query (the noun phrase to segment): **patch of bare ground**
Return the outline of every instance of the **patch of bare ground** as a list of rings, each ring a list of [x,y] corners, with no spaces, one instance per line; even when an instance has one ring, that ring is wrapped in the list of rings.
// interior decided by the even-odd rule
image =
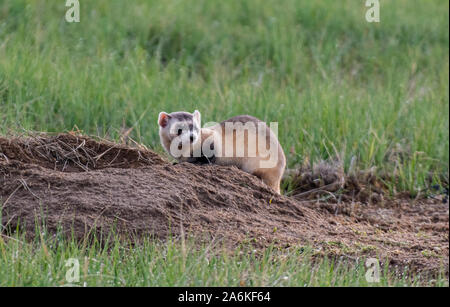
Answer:
[[[390,199],[384,197],[376,202],[363,202],[354,198],[337,202],[323,202],[298,196],[281,196],[276,194],[255,177],[232,167],[223,167],[214,165],[172,164],[146,148],[135,148],[74,134],[60,134],[13,138],[0,138],[0,200],[3,235],[18,227],[32,237],[35,233],[35,221],[45,220],[48,231],[55,232],[61,227],[65,233],[81,239],[89,232],[104,233],[114,227],[120,234],[151,235],[164,240],[169,234],[178,236],[183,232],[224,240],[231,245],[249,241],[259,248],[274,244],[280,247],[311,245],[318,255],[333,255],[354,258],[370,256],[387,259],[394,265],[424,272],[436,272],[443,269],[448,276],[449,238],[449,205],[431,199],[411,200],[406,198]]]

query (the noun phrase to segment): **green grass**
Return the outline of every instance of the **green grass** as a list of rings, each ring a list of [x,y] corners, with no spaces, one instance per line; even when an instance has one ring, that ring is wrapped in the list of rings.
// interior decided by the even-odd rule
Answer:
[[[8,238],[0,238],[0,286],[188,286],[425,286],[448,286],[448,282],[443,275],[431,281],[416,275],[388,273],[387,268],[381,268],[380,282],[370,283],[365,279],[366,269],[363,260],[354,263],[343,260],[332,261],[328,259],[312,260],[312,250],[300,248],[285,250],[270,248],[258,252],[249,245],[243,245],[231,252],[219,244],[197,245],[193,239],[189,239],[185,242],[172,240],[164,243],[153,240],[145,240],[136,245],[122,242],[114,238],[101,245],[95,239],[89,246],[55,237],[48,238],[45,233],[33,242],[28,242],[18,234]],[[77,259],[79,266],[79,281],[66,280],[67,273],[75,267],[68,259]]]
[[[65,1],[25,0],[0,0],[0,134],[17,133],[27,130],[59,132],[71,130],[75,126],[87,133],[118,139],[121,126],[134,127],[131,137],[161,152],[156,121],[159,111],[201,110],[203,122],[220,121],[238,114],[251,114],[268,122],[279,121],[279,137],[288,157],[288,166],[341,156],[347,170],[354,156],[360,169],[376,166],[378,170],[395,175],[395,180],[388,183],[393,189],[415,193],[426,188],[431,182],[448,184],[449,150],[449,7],[448,0],[381,0],[381,23],[366,23],[364,1],[230,0],[225,1],[197,0],[134,1],[111,0],[81,1],[81,22],[73,25],[65,22]],[[212,252],[189,245],[185,251],[178,242],[160,243],[150,240],[132,248],[124,243],[112,242],[106,249],[97,245],[87,248],[69,241],[54,245],[46,241],[20,243],[21,237],[0,241],[0,285],[58,285],[64,282],[66,258],[78,257],[83,270],[81,284],[95,285],[238,285],[242,279],[249,285],[367,285],[361,265],[335,264],[326,260],[313,265],[309,256],[293,251],[266,250],[257,258],[247,246],[230,255],[222,250]],[[380,285],[415,285],[416,281],[404,277],[384,275]]]
[[[109,0],[81,1],[81,23],[65,23],[65,1],[23,0],[0,0],[0,132],[29,130],[70,131],[75,125],[87,133],[115,138],[123,124],[134,128],[132,137],[155,149],[160,150],[156,118],[160,111],[201,110],[204,122],[219,121],[245,112],[269,122],[278,121],[281,143],[288,155],[288,166],[292,167],[306,159],[313,161],[335,157],[337,152],[348,168],[353,156],[363,169],[375,166],[380,170],[395,174],[396,180],[389,183],[398,190],[408,190],[414,193],[429,186],[431,172],[434,181],[448,181],[449,137],[449,46],[449,5],[447,0],[409,0],[381,1],[381,23],[366,23],[364,1],[299,1],[289,0],[211,1],[205,0],[187,1]]]

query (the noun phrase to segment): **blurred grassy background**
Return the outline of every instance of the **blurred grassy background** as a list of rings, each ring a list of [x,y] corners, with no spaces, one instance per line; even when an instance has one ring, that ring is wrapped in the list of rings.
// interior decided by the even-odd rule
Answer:
[[[381,1],[381,23],[367,23],[365,1],[337,1],[251,0],[245,1],[177,0],[159,1],[137,0],[130,1],[112,0],[81,1],[81,23],[65,22],[65,1],[23,0],[0,0],[0,133],[19,132],[24,130],[63,131],[71,130],[75,125],[89,134],[118,138],[122,126],[133,127],[132,137],[154,149],[161,150],[158,135],[157,116],[160,111],[201,110],[203,122],[220,121],[238,114],[250,114],[269,122],[278,121],[280,140],[287,154],[289,167],[308,161],[331,158],[338,152],[348,169],[352,157],[356,157],[360,168],[376,166],[380,170],[395,174],[399,179],[395,184],[396,189],[416,192],[430,184],[430,172],[434,181],[448,180],[449,138],[449,4],[447,0],[401,0]]]

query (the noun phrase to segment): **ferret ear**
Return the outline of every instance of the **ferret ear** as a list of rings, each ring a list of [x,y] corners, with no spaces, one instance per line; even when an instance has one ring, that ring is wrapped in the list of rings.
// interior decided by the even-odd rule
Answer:
[[[159,113],[158,122],[159,126],[163,127],[162,128],[166,127],[170,118],[170,115],[165,112],[161,112]]]
[[[197,110],[196,109],[193,113],[193,116],[196,121],[200,124],[201,122],[201,115],[199,111]]]

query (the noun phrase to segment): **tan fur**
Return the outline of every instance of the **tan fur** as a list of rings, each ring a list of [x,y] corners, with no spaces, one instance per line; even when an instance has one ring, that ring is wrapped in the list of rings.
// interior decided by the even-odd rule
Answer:
[[[212,127],[204,128],[200,129],[200,113],[196,110],[194,113],[180,112],[176,112],[168,114],[164,112],[160,113],[158,120],[160,127],[160,134],[161,142],[166,151],[173,156],[170,150],[171,143],[174,139],[173,134],[169,133],[171,127],[176,128],[178,123],[185,123],[191,126],[191,133],[199,131],[199,137],[191,138],[190,146],[182,149],[184,154],[176,157],[179,161],[186,162],[196,162],[205,160],[216,164],[228,166],[233,165],[248,173],[252,174],[262,179],[262,181],[278,193],[280,193],[280,182],[285,169],[286,161],[283,150],[276,136],[270,128],[263,122],[256,118],[246,115],[236,116]],[[260,133],[266,134],[266,148],[259,148],[258,137]],[[213,150],[208,150],[209,144],[213,144]],[[226,129],[229,124],[234,126]],[[260,126],[261,130],[258,129],[258,123]],[[193,153],[201,153],[198,155]]]
[[[266,134],[266,143],[271,145],[277,152],[277,158],[276,165],[270,168],[260,168],[260,162],[270,160],[264,157],[258,148],[258,144],[257,139],[258,131],[246,131],[244,126],[242,130],[244,149],[244,156],[237,156],[237,148],[236,143],[241,143],[242,139],[237,140],[237,131],[233,131],[232,139],[232,144],[226,144],[226,134],[225,123],[240,123],[244,124],[248,122],[257,123],[263,123],[262,121],[250,116],[245,115],[243,116],[237,116],[227,120],[213,127],[202,129],[202,141],[206,140],[203,134],[210,136],[214,133],[216,151],[222,153],[220,157],[215,157],[215,163],[221,165],[233,165],[241,169],[262,179],[262,181],[278,193],[280,193],[280,182],[285,169],[286,161],[283,150],[274,133],[265,124]],[[225,157],[226,147],[233,146],[233,154],[229,157]],[[249,148],[255,148],[256,156],[250,156]]]

